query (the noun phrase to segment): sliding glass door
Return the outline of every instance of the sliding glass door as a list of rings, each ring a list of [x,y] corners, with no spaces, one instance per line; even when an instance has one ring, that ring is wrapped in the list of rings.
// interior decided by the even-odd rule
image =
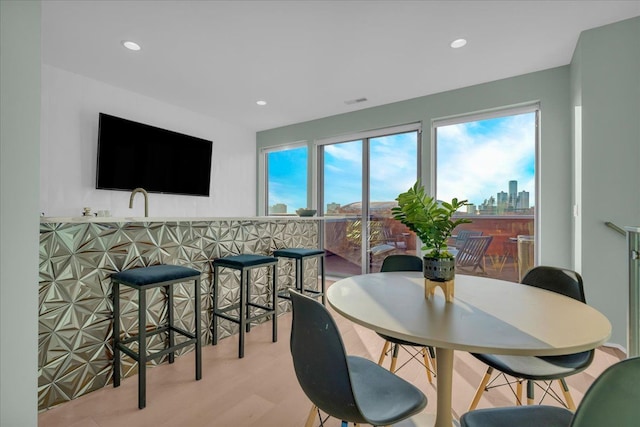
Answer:
[[[320,201],[325,219],[325,247],[327,251],[326,268],[328,274],[338,277],[379,271],[382,260],[388,255],[394,253],[415,253],[416,247],[415,236],[400,223],[392,219],[391,210],[396,204],[395,199],[398,194],[408,189],[417,180],[418,162],[419,132],[415,125],[414,130],[399,132],[381,132],[356,139],[323,143],[318,146]]]

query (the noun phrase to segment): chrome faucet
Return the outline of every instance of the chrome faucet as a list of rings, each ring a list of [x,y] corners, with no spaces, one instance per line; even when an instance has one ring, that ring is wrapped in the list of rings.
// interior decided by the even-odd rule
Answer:
[[[145,217],[148,217],[148,195],[147,191],[142,188],[135,188],[132,192],[130,199],[129,208],[131,209],[133,208],[133,204],[134,196],[138,193],[142,193],[144,197]]]

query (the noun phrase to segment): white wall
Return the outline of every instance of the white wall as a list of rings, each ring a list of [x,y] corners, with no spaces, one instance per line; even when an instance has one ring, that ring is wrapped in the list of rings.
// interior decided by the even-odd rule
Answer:
[[[0,1],[0,127],[0,427],[37,427],[38,284],[38,212],[40,96],[40,2],[17,2]]]
[[[133,209],[128,209],[130,193],[121,191],[95,190],[95,183],[98,127],[98,113],[102,112],[213,141],[213,153],[210,197],[149,194],[149,215],[174,217],[251,216],[256,214],[255,199],[256,165],[255,132],[138,94],[47,65],[42,66],[42,89],[40,209],[47,216],[80,216],[83,207],[90,206],[94,211],[108,209],[113,216],[144,216],[144,206],[142,196],[136,196]]]

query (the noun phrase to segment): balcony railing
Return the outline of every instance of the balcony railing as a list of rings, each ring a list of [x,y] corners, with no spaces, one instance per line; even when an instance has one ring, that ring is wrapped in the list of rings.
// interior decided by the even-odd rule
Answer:
[[[361,274],[363,260],[369,264],[369,272],[378,272],[383,258],[391,254],[401,253],[422,255],[415,234],[402,224],[389,216],[371,216],[368,223],[369,239],[362,239],[362,218],[356,215],[328,216],[325,221],[325,247],[327,251],[326,266],[328,274],[340,277]],[[473,223],[460,225],[453,234],[463,229],[479,231],[485,236],[494,236],[483,258],[484,272],[472,272],[461,269],[456,273],[465,274],[484,275],[504,280],[517,281],[523,272],[519,272],[519,261],[521,270],[533,267],[533,239],[527,239],[519,245],[517,236],[534,236],[534,217],[530,215],[476,215],[471,218]],[[363,256],[363,244],[366,248]]]

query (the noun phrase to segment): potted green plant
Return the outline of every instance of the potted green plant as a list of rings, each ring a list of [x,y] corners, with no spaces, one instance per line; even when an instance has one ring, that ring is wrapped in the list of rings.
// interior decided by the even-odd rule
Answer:
[[[418,180],[408,191],[398,195],[396,199],[398,206],[391,209],[393,217],[414,232],[423,243],[422,249],[425,253],[423,258],[425,278],[436,281],[445,281],[453,279],[455,272],[455,256],[447,250],[447,242],[453,231],[458,225],[472,222],[466,218],[453,219],[453,214],[462,207],[468,205],[467,200],[459,200],[454,197],[450,203],[444,202],[439,203],[435,198],[428,196]]]

